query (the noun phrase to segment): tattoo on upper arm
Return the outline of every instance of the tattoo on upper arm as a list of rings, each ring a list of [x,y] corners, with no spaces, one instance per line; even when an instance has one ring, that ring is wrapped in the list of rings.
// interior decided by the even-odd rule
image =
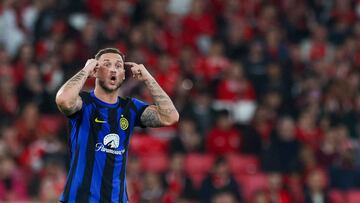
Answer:
[[[142,114],[140,119],[143,124],[148,127],[162,127],[163,125],[161,121],[157,111],[154,107],[150,106],[146,108]]]

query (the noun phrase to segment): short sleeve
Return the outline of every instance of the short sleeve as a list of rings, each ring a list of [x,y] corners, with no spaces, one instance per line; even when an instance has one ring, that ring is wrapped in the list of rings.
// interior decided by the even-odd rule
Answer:
[[[137,110],[136,113],[136,117],[135,126],[138,126],[143,128],[147,127],[143,125],[140,118],[141,118],[142,113],[143,113],[147,106],[148,108],[149,104],[143,101],[139,100],[135,98],[132,98],[132,101],[135,106],[136,110]]]

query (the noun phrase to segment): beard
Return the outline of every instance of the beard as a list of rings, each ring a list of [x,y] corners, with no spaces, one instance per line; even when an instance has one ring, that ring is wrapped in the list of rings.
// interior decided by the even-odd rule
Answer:
[[[104,91],[105,89],[105,92],[111,93],[118,90],[120,87],[122,83],[122,81],[118,81],[118,83],[114,86],[116,87],[109,87],[106,85],[104,80],[99,80],[99,85]]]

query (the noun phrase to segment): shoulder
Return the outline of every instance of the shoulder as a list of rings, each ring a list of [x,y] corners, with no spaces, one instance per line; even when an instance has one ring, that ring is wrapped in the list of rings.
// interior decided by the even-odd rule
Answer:
[[[147,102],[140,100],[136,98],[129,97],[127,100],[129,100],[131,104],[132,106],[133,104],[133,109],[134,107],[136,111],[141,113],[150,105]]]

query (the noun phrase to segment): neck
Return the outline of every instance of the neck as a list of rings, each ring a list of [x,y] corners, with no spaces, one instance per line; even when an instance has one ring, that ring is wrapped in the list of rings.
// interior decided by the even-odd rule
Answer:
[[[98,86],[96,86],[94,92],[95,96],[102,101],[107,103],[112,104],[116,103],[118,99],[118,96],[117,91],[107,92]]]

